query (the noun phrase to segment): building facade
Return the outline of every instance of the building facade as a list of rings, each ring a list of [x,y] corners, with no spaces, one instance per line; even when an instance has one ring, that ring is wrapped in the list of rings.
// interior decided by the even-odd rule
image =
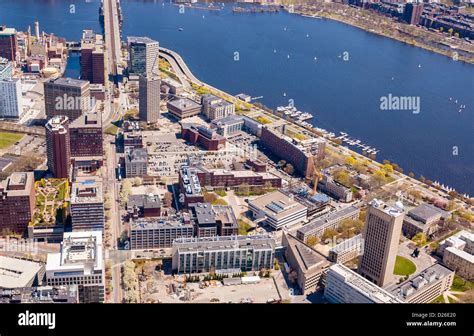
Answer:
[[[21,85],[21,78],[5,78],[0,80],[0,118],[15,119],[20,119],[23,115],[23,107]]]
[[[390,206],[378,200],[374,199],[368,206],[366,218],[366,223],[363,231],[364,243],[364,250],[359,262],[358,273],[381,287],[385,285],[393,280],[393,271],[395,267],[395,261],[398,249],[401,231],[404,217],[403,207],[400,203],[394,206]]]
[[[160,76],[150,73],[149,73],[145,75],[140,75],[139,80],[139,114],[140,120],[144,121],[148,123],[156,123],[160,116]]]
[[[129,61],[129,73],[135,75],[158,74],[159,64],[158,65],[159,44],[158,42],[147,37],[128,37]],[[159,87],[158,90],[159,93]]]
[[[92,231],[97,230],[102,231],[105,223],[105,216],[102,181],[97,178],[81,178],[72,183],[71,187],[70,202],[70,210],[72,226],[72,231]]]
[[[194,226],[188,221],[182,220],[173,220],[161,218],[157,219],[140,219],[132,222],[130,226],[130,243],[131,249],[136,250],[166,248],[172,247],[173,241],[179,238],[189,238],[193,237],[194,231]]]
[[[81,43],[80,66],[80,79],[88,81],[92,84],[105,84],[105,69],[104,46],[103,36],[99,34],[95,34],[92,30],[84,30],[82,36]]]
[[[228,102],[218,97],[211,94],[202,95],[201,102],[203,110],[203,114],[211,121],[218,120],[229,116],[235,114],[235,108],[234,104]]]
[[[51,118],[57,116],[67,116],[71,122],[90,110],[91,108],[90,85],[88,81],[66,78],[56,78],[44,82],[44,88],[45,110],[47,118]]]
[[[36,202],[35,193],[35,184],[33,172],[15,172],[9,176],[6,180],[0,183],[0,231],[12,231],[16,233],[24,233],[26,230],[33,216]]]
[[[173,272],[180,274],[205,273],[214,272],[236,272],[259,271],[263,269],[272,269],[274,256],[275,242],[273,238],[269,235],[255,235],[251,236],[237,236],[201,238],[183,238],[177,239],[173,242],[172,259],[172,268]]]
[[[65,116],[58,116],[50,119],[45,126],[46,130],[46,140],[47,150],[48,168],[55,178],[70,178],[70,173],[71,153],[70,146],[69,119]]]
[[[97,113],[90,112],[82,115],[70,124],[69,128],[70,136],[70,142],[71,156],[74,157],[94,157],[92,156],[102,157],[104,153],[103,146],[103,133],[101,116]]]

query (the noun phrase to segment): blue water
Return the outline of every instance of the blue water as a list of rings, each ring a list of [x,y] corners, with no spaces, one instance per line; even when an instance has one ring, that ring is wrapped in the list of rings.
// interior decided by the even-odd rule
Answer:
[[[233,94],[244,92],[254,96],[263,96],[262,103],[273,108],[293,99],[297,108],[314,114],[313,124],[335,132],[344,131],[363,142],[379,149],[378,160],[388,159],[399,164],[405,171],[443,182],[463,192],[474,194],[474,66],[464,63],[392,40],[374,35],[338,22],[306,18],[281,12],[277,14],[233,14],[229,3],[223,11],[218,12],[184,8],[185,12],[180,15],[178,6],[157,1],[122,1],[124,16],[123,36],[144,35],[157,39],[164,46],[180,53],[198,78]],[[84,27],[100,31],[98,12],[99,1],[67,1],[0,0],[0,21],[21,30],[38,18],[43,31],[54,32],[71,40],[78,40]],[[421,111],[418,115],[407,111],[380,111],[380,97],[390,94],[400,96],[419,96],[421,100]],[[467,106],[463,113],[458,113],[459,107],[449,97]],[[68,6],[76,3],[76,14],[70,14]],[[341,56],[347,50],[350,59],[345,62]],[[459,155],[452,155],[455,145]]]

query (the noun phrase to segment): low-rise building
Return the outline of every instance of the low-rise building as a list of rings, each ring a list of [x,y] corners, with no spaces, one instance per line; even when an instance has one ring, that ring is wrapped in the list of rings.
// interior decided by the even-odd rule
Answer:
[[[197,173],[196,168],[187,166],[182,166],[179,172],[179,177],[180,195],[179,200],[183,205],[187,207],[190,203],[202,203],[204,200],[201,185]]]
[[[349,219],[356,219],[359,217],[360,209],[354,206],[350,206],[339,210],[335,211],[321,217],[315,219],[301,228],[297,230],[296,236],[300,241],[306,242],[309,237],[316,237],[321,238],[325,231],[329,229],[337,230],[342,221]]]
[[[195,116],[201,113],[201,105],[190,99],[186,98],[178,98],[173,100],[172,100],[167,103],[168,112],[180,120],[194,116]]]
[[[335,264],[328,268],[326,279],[324,295],[327,300],[332,303],[403,303],[403,301],[391,293],[371,282],[347,267],[341,264]]]
[[[226,138],[211,129],[201,125],[190,123],[184,123],[180,126],[182,127],[181,134],[184,139],[189,142],[193,145],[198,145],[207,150],[217,151],[224,148],[226,143]]]
[[[307,210],[305,206],[298,202],[291,196],[286,195],[280,191],[276,191],[271,193],[261,196],[253,200],[249,201],[249,208],[252,212],[254,219],[262,219],[270,226],[275,229],[280,229],[284,227],[288,227],[302,222],[306,220]]]
[[[454,271],[451,270],[439,264],[434,264],[411,278],[399,284],[389,286],[385,288],[396,297],[405,302],[410,303],[430,303],[438,297],[450,289],[454,279]]]
[[[125,164],[126,176],[127,178],[136,177],[142,177],[147,175],[148,167],[148,153],[146,148],[137,148],[132,150],[127,154],[125,156]]]
[[[423,233],[428,237],[438,231],[438,224],[440,220],[448,217],[449,213],[441,209],[430,204],[424,203],[409,211],[405,217],[403,222],[402,231],[405,236],[409,238],[413,237],[419,233]]]
[[[285,253],[285,257],[290,266],[292,271],[296,272],[297,276],[297,283],[304,295],[309,294],[317,290],[321,285],[323,275],[331,264],[325,257],[307,245],[299,241],[289,233],[283,232],[282,245],[286,248]]]
[[[104,302],[104,270],[103,259],[102,232],[98,231],[83,232],[75,232],[65,233],[63,241],[59,253],[49,253],[47,258],[46,269],[46,281],[48,286],[73,285],[79,285],[79,297],[82,302]]]
[[[201,101],[203,109],[203,113],[210,121],[221,119],[226,117],[235,113],[235,108],[234,104],[228,102],[218,97],[211,94],[206,94],[202,96]]]
[[[344,240],[332,248],[330,249],[328,259],[335,263],[339,263],[343,264],[358,257],[362,255],[363,249],[363,238],[361,234],[360,234],[348,239]]]
[[[458,275],[470,281],[474,281],[474,233],[463,230],[441,242],[437,252],[442,256],[444,265],[445,265],[451,269],[455,270]]]
[[[129,195],[127,203],[127,211],[132,218],[147,217],[157,217],[161,216],[161,210],[162,206],[161,201],[159,195],[149,194],[142,194],[140,195]]]
[[[0,256],[0,289],[11,289],[25,287],[30,287],[36,285],[40,285],[43,280],[45,272],[45,268],[44,264],[36,262],[15,258]]]
[[[172,259],[172,271],[179,274],[205,273],[212,272],[226,272],[233,273],[238,272],[259,271],[263,269],[272,269],[275,246],[275,240],[269,235],[263,235],[241,236],[220,236],[204,238],[183,238],[177,239],[173,242]]]
[[[212,205],[209,203],[197,203],[189,205],[190,209],[191,219],[195,228],[195,236],[200,237],[225,236],[237,235],[239,230],[237,219],[231,206],[222,206]]]
[[[351,188],[340,183],[333,179],[333,178],[328,172],[322,171],[322,179],[318,183],[318,189],[327,194],[343,202],[348,202],[352,201],[353,197],[353,193]]]
[[[178,220],[174,220],[161,218],[159,219],[140,219],[133,221],[130,225],[130,243],[131,249],[135,250],[163,248],[171,248],[174,240],[180,238],[189,238],[193,237],[194,229],[193,225],[189,221],[182,218]]]
[[[235,115],[231,115],[226,117],[214,120],[211,124],[211,128],[216,129],[217,133],[225,137],[230,136],[242,131],[244,127],[245,122],[242,116]]]

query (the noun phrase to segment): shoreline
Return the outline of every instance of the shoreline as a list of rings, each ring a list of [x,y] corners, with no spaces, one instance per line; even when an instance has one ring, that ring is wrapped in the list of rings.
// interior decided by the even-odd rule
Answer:
[[[345,18],[337,15],[333,15],[329,13],[319,12],[313,15],[300,11],[295,11],[291,13],[287,11],[289,14],[293,14],[308,18],[317,19],[317,20],[324,19],[336,21],[347,25],[356,28],[360,29],[366,32],[374,34],[382,37],[389,38],[396,41],[428,51],[453,59],[454,56],[453,53],[458,52],[454,49],[450,50],[444,50],[413,40],[410,42],[400,37],[395,36],[371,29],[369,29],[360,24],[356,22],[352,22]],[[459,55],[457,61],[461,61],[468,64],[474,65],[474,52],[471,58]],[[441,44],[443,42],[436,42]]]
[[[271,113],[253,104],[249,103],[256,112],[268,115],[291,124],[296,127],[304,129],[312,133],[316,136],[325,138],[330,146],[336,149],[338,148],[343,151],[354,157],[368,159],[377,166],[380,167],[384,164],[374,159],[357,152],[350,148],[336,143],[332,140],[326,138],[314,129],[305,127],[297,124],[291,120],[286,120],[282,118],[275,113]],[[168,49],[167,50],[175,55],[170,57],[178,56],[186,69],[192,77],[191,79],[188,74],[184,74],[188,81],[193,84],[208,88],[212,93],[216,94],[217,92],[231,102],[235,102],[239,100],[227,92],[210,85],[197,78],[188,67],[181,55],[174,51]],[[403,172],[397,172],[392,173],[401,177],[399,178],[409,181],[414,185],[418,185],[430,193],[435,193],[439,192],[443,194],[443,197],[447,198],[450,194],[446,191],[433,185],[429,185],[422,181]],[[466,202],[464,199],[463,194],[467,194],[467,192],[455,190],[459,197],[453,197],[464,203]],[[243,115],[253,119],[251,116],[244,112]],[[422,173],[420,176],[424,176]],[[430,180],[427,177],[426,180]],[[251,110],[247,112],[252,112]]]

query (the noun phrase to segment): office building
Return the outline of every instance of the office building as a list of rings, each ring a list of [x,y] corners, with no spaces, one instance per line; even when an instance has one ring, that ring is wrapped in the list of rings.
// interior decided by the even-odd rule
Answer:
[[[0,80],[10,78],[13,76],[13,66],[12,62],[5,58],[0,57]]]
[[[443,264],[457,272],[455,273],[469,281],[474,281],[474,233],[463,230],[455,235],[448,238],[441,242],[437,252],[442,256]]]
[[[406,23],[413,25],[417,25],[420,23],[420,19],[423,11],[423,4],[421,3],[406,3],[405,6],[403,13],[403,18]]]
[[[323,275],[331,264],[325,257],[307,245],[299,241],[289,233],[283,232],[282,244],[285,248],[285,257],[291,269],[290,273],[295,271],[297,275],[296,281],[301,291],[306,295],[316,291],[322,284]]]
[[[241,170],[233,171],[222,169],[207,168],[201,165],[196,167],[196,172],[202,186],[212,188],[230,188],[237,189],[243,185],[248,185],[250,189],[259,188],[280,188],[282,184],[281,178],[271,173],[261,172],[255,172],[251,170]]]
[[[281,123],[283,124],[272,126],[266,126],[262,127],[260,139],[261,143],[273,153],[277,158],[284,160],[288,163],[292,164],[296,172],[306,177],[311,177],[316,162],[324,158],[326,142],[323,138],[318,138],[314,137],[302,140],[289,136],[294,131],[291,131],[286,123]]]
[[[186,98],[177,98],[167,102],[167,106],[168,112],[180,120],[194,116],[200,114],[201,110],[201,105],[190,99]]]
[[[4,230],[8,231],[12,231],[16,233],[24,233],[33,217],[36,202],[35,191],[35,184],[33,172],[16,172],[11,174],[8,178],[0,183],[0,233]]]
[[[369,203],[366,218],[366,223],[363,231],[364,243],[364,247],[363,254],[360,259],[358,270],[359,274],[378,285],[383,286],[392,281],[396,258],[404,216],[403,207],[399,202],[394,206],[390,206],[376,199]]]
[[[50,119],[45,126],[46,130],[46,140],[47,150],[48,168],[55,178],[70,178],[70,173],[71,153],[70,146],[69,119],[65,116],[58,116]]]
[[[161,91],[165,93],[166,94],[178,95],[184,92],[184,90],[183,85],[179,82],[169,77],[161,79]]]
[[[233,135],[242,131],[244,127],[245,122],[243,116],[231,115],[226,117],[219,119],[214,120],[211,124],[211,128],[216,130],[217,133],[225,137]]]
[[[149,194],[140,194],[138,195],[129,195],[127,202],[127,211],[130,217],[135,219],[141,217],[161,217],[161,210],[162,206],[161,201],[159,195]]]
[[[83,30],[81,41],[80,68],[80,79],[88,81],[92,84],[105,84],[105,72],[104,43],[103,36],[99,34],[95,34],[92,30]]]
[[[350,206],[330,213],[323,216],[318,217],[302,227],[297,230],[296,236],[300,241],[306,242],[310,237],[314,237],[321,238],[325,231],[329,229],[336,230],[339,226],[344,220],[353,220],[358,219],[360,211],[358,207]]]
[[[220,236],[204,238],[184,238],[176,239],[172,245],[172,271],[179,274],[218,272],[231,273],[240,272],[259,271],[263,269],[272,269],[274,256],[275,242],[273,238],[269,235],[254,235],[250,236]]]
[[[235,114],[235,108],[234,104],[228,102],[218,97],[211,94],[206,94],[201,97],[201,102],[203,109],[203,113],[208,119],[212,121],[221,119],[229,116]]]
[[[130,225],[130,245],[131,249],[136,250],[166,248],[171,248],[174,240],[180,238],[189,238],[193,237],[194,229],[193,225],[189,221],[182,218],[176,220],[163,218],[158,219],[140,219],[132,221]]]
[[[189,205],[191,217],[191,221],[194,225],[195,231],[195,236],[200,237],[225,236],[237,235],[239,230],[237,219],[231,206],[224,206],[212,205],[209,203],[194,203]]]
[[[342,202],[351,202],[353,198],[353,194],[352,189],[348,186],[346,186],[339,182],[333,179],[329,172],[330,168],[322,171],[322,178],[318,182],[318,189],[323,192],[333,197]]]
[[[80,116],[69,125],[71,157],[94,157],[92,156],[102,157],[104,153],[103,148],[103,141],[102,118],[97,112],[89,112]]]
[[[135,75],[158,74],[159,72],[158,56],[159,52],[159,43],[147,37],[128,37],[129,61],[129,74]],[[159,93],[159,87],[158,90]]]
[[[288,196],[280,191],[275,191],[249,201],[249,209],[252,213],[254,219],[263,219],[265,223],[270,226],[275,230],[294,225],[302,222],[306,220],[307,208],[299,202],[295,201],[292,196]]]
[[[47,118],[50,118],[63,115],[68,117],[71,122],[91,109],[90,85],[88,81],[66,78],[56,78],[44,82],[44,88],[45,110]]]
[[[403,303],[403,301],[391,293],[371,282],[342,264],[335,264],[328,268],[326,279],[324,295],[327,300],[332,303]]]
[[[416,235],[422,233],[428,237],[437,232],[439,228],[438,224],[439,224],[441,220],[449,217],[451,215],[449,213],[439,208],[427,203],[423,203],[408,212],[404,219],[402,229],[403,234],[410,239]]]
[[[201,185],[197,173],[197,169],[193,167],[186,166],[182,166],[179,172],[179,180],[180,192],[183,196],[179,200],[182,205],[186,207],[192,203],[202,203],[204,200]]]
[[[346,239],[330,249],[328,259],[335,263],[339,263],[343,264],[349,261],[353,260],[361,255],[362,255],[364,243],[363,236],[360,234],[348,239]]]
[[[149,123],[153,123],[157,122],[160,116],[160,79],[159,75],[149,73],[146,75],[140,75],[139,80],[139,114],[140,120]]]
[[[181,123],[181,134],[184,139],[189,142],[193,145],[199,146],[206,150],[215,151],[225,148],[226,141],[225,137],[218,134],[213,130],[207,127],[198,124],[188,123]]]
[[[0,256],[0,289],[9,289],[25,287],[30,287],[36,285],[41,284],[45,273],[45,267],[42,263],[9,257],[4,256]]]
[[[4,25],[0,25],[0,57],[5,58],[15,63],[18,49],[18,44],[16,34],[16,30],[13,28],[8,28]]]
[[[11,289],[0,289],[0,304],[19,304],[23,303],[28,304],[40,304],[44,303],[49,304],[79,303],[78,290],[78,285],[72,285],[70,286],[56,286],[26,287]]]
[[[138,148],[133,150],[129,153],[125,155],[125,162],[126,176],[127,178],[136,177],[142,177],[147,175],[148,163],[148,153],[146,148]]]
[[[21,78],[7,78],[1,79],[0,77],[0,118],[13,119],[20,119],[23,115],[23,107],[21,85]]]
[[[411,278],[399,284],[394,284],[385,288],[388,291],[394,296],[407,303],[430,303],[447,291],[451,288],[454,278],[454,271],[451,270],[439,264],[434,264]]]
[[[105,222],[104,202],[102,181],[96,177],[82,177],[73,182],[71,187],[70,202],[70,210],[72,226],[72,231],[86,231],[103,230]]]
[[[49,253],[47,257],[46,270],[46,282],[48,286],[73,285],[79,285],[79,294],[81,302],[104,302],[104,270],[103,257],[102,232],[98,231],[86,232],[76,232],[64,233],[64,238],[61,244],[60,253]]]

